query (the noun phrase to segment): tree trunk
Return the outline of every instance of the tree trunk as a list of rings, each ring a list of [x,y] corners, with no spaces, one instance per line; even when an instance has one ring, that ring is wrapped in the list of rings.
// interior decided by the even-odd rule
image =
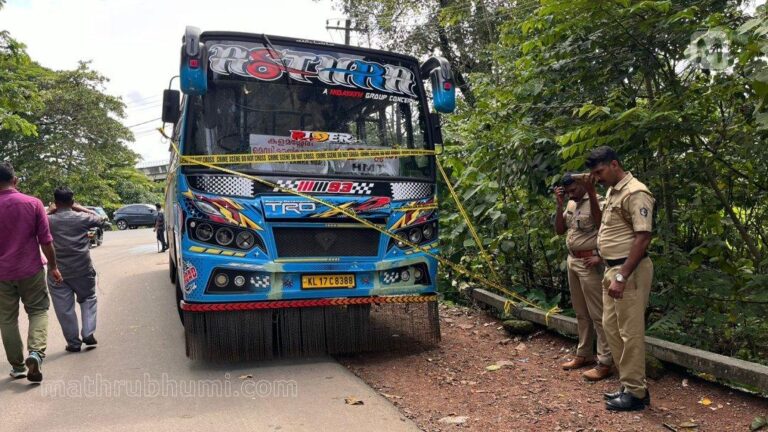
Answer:
[[[748,249],[756,266],[760,264],[761,260],[761,254],[754,240],[749,234],[745,226],[744,225],[735,213],[732,206],[718,186],[716,180],[712,174],[705,171],[703,171],[705,174],[710,187],[714,192],[716,197],[723,207],[727,215],[728,215]]]

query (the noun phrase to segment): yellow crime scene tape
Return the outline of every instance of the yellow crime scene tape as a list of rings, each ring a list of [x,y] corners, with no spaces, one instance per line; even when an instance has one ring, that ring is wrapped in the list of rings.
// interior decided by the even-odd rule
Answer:
[[[175,142],[170,140],[173,151],[180,159],[180,165],[193,165],[202,166],[225,173],[255,181],[275,190],[301,197],[325,206],[389,237],[402,242],[410,248],[420,251],[471,280],[492,288],[525,305],[547,312],[545,318],[547,325],[550,315],[562,311],[558,306],[547,309],[508,289],[501,284],[502,280],[495,270],[490,256],[486,251],[476,230],[460,201],[439,160],[435,159],[440,172],[473,238],[496,280],[491,280],[476,274],[465,267],[451,261],[438,254],[432,252],[430,248],[412,243],[406,238],[401,238],[394,233],[359,216],[351,209],[343,208],[317,197],[281,186],[258,176],[238,172],[218,165],[242,163],[306,162],[335,160],[364,159],[383,157],[433,156],[439,154],[432,150],[400,149],[374,150],[345,150],[256,154],[241,154],[198,156],[187,156],[180,153]],[[504,307],[505,314],[511,313],[514,303],[508,300]],[[437,203],[429,206],[418,207],[419,210],[437,208]]]
[[[205,164],[212,165],[248,164],[309,162],[320,161],[365,159],[378,158],[392,158],[414,156],[432,156],[438,154],[432,150],[408,149],[386,149],[382,150],[340,150],[318,151],[247,154],[205,155],[193,156],[182,156],[181,165],[201,165]]]

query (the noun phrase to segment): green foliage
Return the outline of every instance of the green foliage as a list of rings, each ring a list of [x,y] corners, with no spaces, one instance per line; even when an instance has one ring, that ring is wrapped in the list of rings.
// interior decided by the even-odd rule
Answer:
[[[654,285],[649,312],[649,333],[666,339],[752,361],[768,363],[768,276],[768,127],[768,65],[768,22],[764,5],[752,17],[745,14],[742,0],[636,1],[543,0],[536,2],[443,1],[435,2],[373,2],[352,0],[351,11],[365,11],[372,33],[390,35],[387,46],[421,57],[437,46],[443,55],[461,58],[470,50],[473,68],[451,61],[464,75],[472,95],[461,99],[457,114],[444,118],[445,153],[441,158],[487,246],[506,285],[545,306],[562,297],[562,306],[568,305],[564,239],[555,236],[552,225],[554,202],[550,191],[565,171],[583,170],[586,154],[595,147],[608,144],[621,153],[624,165],[650,187],[656,197],[658,216],[650,251],[655,264]],[[441,190],[441,247],[446,256],[484,274],[491,274],[443,186]],[[468,45],[459,41],[447,47],[412,40],[437,41],[446,30],[463,36]],[[440,287],[452,289],[460,277],[444,270]],[[416,22],[434,17],[426,26],[408,26],[406,17]],[[495,31],[482,33],[486,20]],[[702,59],[721,60],[713,67]]]
[[[25,51],[24,45],[14,40],[6,33],[0,33],[0,160],[8,160],[13,164],[20,179],[18,189],[41,198],[45,202],[52,201],[52,191],[59,185],[66,185],[73,189],[79,202],[114,209],[127,202],[157,202],[162,195],[155,184],[134,168],[138,155],[127,148],[125,143],[134,140],[131,132],[120,123],[124,115],[124,104],[119,99],[104,93],[105,77],[90,69],[87,63],[81,63],[75,70],[55,71],[43,67],[31,60]]]

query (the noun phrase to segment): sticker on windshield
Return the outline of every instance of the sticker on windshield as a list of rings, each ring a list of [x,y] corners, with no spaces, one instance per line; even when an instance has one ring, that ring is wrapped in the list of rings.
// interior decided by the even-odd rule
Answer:
[[[320,131],[313,131],[291,130],[291,139],[295,140],[304,141],[317,142],[322,143],[326,142],[341,143],[357,143],[360,141],[349,133],[326,132]]]
[[[327,145],[321,142],[306,140],[298,140],[291,137],[255,134],[249,135],[249,142],[252,154],[268,154],[317,151],[328,150]],[[328,174],[331,166],[329,161],[309,161],[305,162],[283,163],[259,164],[259,170],[269,172],[295,172],[305,174]]]
[[[213,44],[209,50],[210,69],[219,74],[249,77],[264,81],[275,81],[287,73],[291,79],[309,84],[315,80],[330,86],[340,86],[407,96],[416,99],[414,73],[406,67],[351,58],[337,58],[333,56],[289,49],[272,50],[265,48],[250,49],[239,45],[221,44]]]
[[[292,130],[291,137],[251,134],[249,138],[252,154],[259,154],[345,150],[382,150],[382,147],[361,144],[354,136],[348,133]],[[306,174],[331,174],[400,176],[399,158],[395,157],[386,158],[382,157],[369,159],[337,160],[283,163],[259,164],[259,170],[271,172],[296,172]]]

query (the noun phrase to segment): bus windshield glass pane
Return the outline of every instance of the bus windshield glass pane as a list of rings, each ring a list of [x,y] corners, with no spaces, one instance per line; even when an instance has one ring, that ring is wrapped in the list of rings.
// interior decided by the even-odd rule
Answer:
[[[422,106],[416,64],[397,59],[382,59],[334,51],[331,47],[270,45],[259,42],[229,41],[208,41],[209,81],[207,95],[188,97],[188,131],[183,150],[186,155],[254,154],[346,150],[429,149],[424,129],[426,109]],[[263,163],[228,165],[229,169],[262,174],[292,174],[337,177],[401,177],[433,179],[433,162],[426,156],[403,157],[348,160],[331,160],[288,163]]]

